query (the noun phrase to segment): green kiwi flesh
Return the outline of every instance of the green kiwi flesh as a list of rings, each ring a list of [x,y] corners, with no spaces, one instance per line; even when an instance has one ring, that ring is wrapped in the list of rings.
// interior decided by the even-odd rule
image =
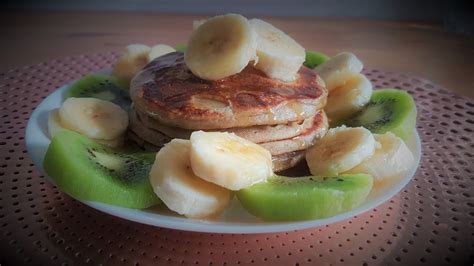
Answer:
[[[185,44],[179,44],[175,46],[176,51],[179,52],[185,52],[187,48],[187,45]]]
[[[266,221],[288,221],[318,219],[329,217],[352,209],[363,203],[371,191],[373,183],[373,179],[370,175],[362,174],[352,174],[350,175],[342,175],[330,177],[311,177],[313,176],[293,178],[275,175],[265,182],[240,190],[236,194],[242,206],[252,214]]]
[[[408,140],[414,131],[416,124],[417,109],[414,100],[407,92],[396,89],[379,89],[374,91],[368,104],[360,111],[353,116],[339,123],[354,127],[362,126],[368,129],[373,133],[382,134],[390,131],[404,140]]]
[[[75,132],[64,130],[57,134],[52,140],[49,146],[44,159],[44,168],[46,172],[60,189],[75,198],[86,201],[95,201],[123,207],[139,209],[150,207],[161,202],[155,194],[149,182],[149,173],[155,158],[155,153],[123,153],[97,143]]]
[[[314,51],[306,51],[305,59],[304,64],[307,67],[313,69],[330,59],[330,57],[322,53]]]
[[[96,98],[112,102],[118,105],[124,109],[124,110],[128,110],[131,104],[131,100],[128,93],[128,89],[117,79],[111,76],[95,74],[87,75],[73,83],[69,89],[66,94],[66,98],[73,97],[86,97]]]

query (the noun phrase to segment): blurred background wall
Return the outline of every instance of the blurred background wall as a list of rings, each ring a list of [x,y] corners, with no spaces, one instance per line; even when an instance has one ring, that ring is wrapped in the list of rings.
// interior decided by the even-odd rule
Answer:
[[[352,17],[356,18],[425,21],[443,24],[450,31],[473,33],[474,28],[473,22],[474,12],[472,1],[464,0],[330,0],[243,0],[224,1],[220,0],[184,0],[180,1],[166,0],[159,1],[153,0],[44,0],[7,0],[1,4],[4,10],[58,10],[119,11],[135,11],[196,14],[220,14],[230,12],[240,13],[249,16],[307,16],[330,17]]]

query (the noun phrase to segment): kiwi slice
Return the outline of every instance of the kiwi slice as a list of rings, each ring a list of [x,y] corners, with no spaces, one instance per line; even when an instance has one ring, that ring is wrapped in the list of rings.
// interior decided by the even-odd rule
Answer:
[[[187,48],[187,45],[185,44],[179,44],[175,46],[176,51],[179,52],[185,52]]]
[[[128,92],[128,88],[115,78],[111,76],[94,74],[89,74],[91,75],[87,75],[73,83],[70,88],[66,94],[66,98],[73,97],[86,97],[97,98],[103,100],[110,101],[118,105],[124,109],[128,110],[131,104],[131,100]]]
[[[99,144],[73,131],[64,130],[54,136],[49,146],[44,159],[44,169],[60,189],[70,195],[81,200],[100,202],[123,207],[140,209],[149,207],[161,203],[150,185],[148,175],[155,158],[155,153],[126,154]]]
[[[322,53],[314,51],[306,51],[306,54],[304,64],[307,67],[313,69],[330,59],[329,56],[326,55]]]
[[[362,174],[353,174],[351,175],[342,175],[331,177],[300,177],[296,178],[274,175],[266,182],[260,183],[238,191],[236,194],[242,206],[254,215],[268,221],[280,221],[301,220],[318,219],[332,216],[342,212],[348,211],[360,205],[365,200],[372,188],[373,179],[370,175]]]
[[[348,126],[362,126],[368,129],[373,133],[382,134],[390,131],[404,140],[408,140],[414,131],[416,124],[417,109],[413,98],[406,92],[401,90],[387,88],[389,89],[380,89],[374,91],[368,104],[360,111],[353,116],[337,124],[344,124]]]

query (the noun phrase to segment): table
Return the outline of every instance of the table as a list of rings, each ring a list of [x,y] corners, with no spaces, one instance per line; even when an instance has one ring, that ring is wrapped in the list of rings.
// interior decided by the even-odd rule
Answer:
[[[276,17],[267,19],[291,35],[307,49],[317,50],[332,55],[342,51],[351,51],[361,58],[367,67],[376,68],[423,77],[463,95],[474,97],[472,86],[474,82],[474,37],[446,32],[441,26],[427,23],[306,17],[302,18],[292,18]],[[204,17],[187,15],[169,15],[150,13],[113,12],[13,12],[0,15],[0,32],[2,39],[0,54],[0,71],[50,60],[67,56],[110,51],[121,51],[129,43],[143,43],[151,45],[159,43],[174,44],[185,43],[192,28],[192,21]]]
[[[473,38],[443,32],[437,25],[374,21],[357,21],[340,19],[286,18],[268,19],[291,34],[307,48],[334,54],[345,49],[355,52],[367,66],[365,73],[378,86],[398,86],[410,92],[416,99],[419,111],[417,128],[422,140],[423,153],[420,168],[411,183],[395,197],[379,207],[351,219],[327,226],[299,231],[271,234],[235,235],[195,233],[151,227],[123,220],[93,210],[72,199],[50,184],[37,170],[29,158],[24,143],[24,130],[31,112],[41,100],[61,85],[86,73],[109,67],[123,47],[130,43],[181,43],[186,41],[194,16],[123,13],[33,13],[1,14],[0,32],[2,36],[0,83],[0,227],[0,265],[69,265],[98,264],[111,265],[188,264],[227,265],[244,264],[267,265],[307,265],[322,264],[345,265],[470,265],[474,260],[473,236],[474,232],[473,188],[474,174],[474,104],[472,99],[456,95],[451,91],[473,97],[469,88],[472,80]],[[447,50],[457,51],[443,54]]]

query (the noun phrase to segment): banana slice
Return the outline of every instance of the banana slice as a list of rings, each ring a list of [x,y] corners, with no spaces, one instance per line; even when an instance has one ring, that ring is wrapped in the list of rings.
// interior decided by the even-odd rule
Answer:
[[[61,123],[64,127],[80,133],[92,139],[105,140],[113,140],[123,135],[128,126],[128,116],[126,112],[117,105],[111,102],[93,98],[69,98],[64,101],[62,106],[59,110],[59,117]]]
[[[127,86],[135,74],[143,68],[149,61],[148,56],[151,50],[149,46],[141,44],[132,44],[127,46],[125,51],[123,55],[119,58],[113,69],[112,74],[127,83]]]
[[[256,34],[245,17],[235,14],[228,14],[221,16],[217,16],[207,20],[195,30],[191,35],[185,55],[185,61],[190,70],[197,76],[203,79],[210,80],[217,80],[241,72],[248,64],[250,60],[255,60],[256,56],[257,38]]]
[[[305,60],[305,49],[289,36],[269,23],[258,19],[251,19],[250,22],[257,34],[257,50],[258,62],[255,67],[261,70],[269,77],[286,81],[292,81],[296,78],[296,74]]]
[[[160,44],[153,46],[148,54],[148,63],[156,58],[160,57],[163,55],[177,51],[174,48],[168,45],[163,44]]]
[[[370,100],[373,90],[371,82],[363,75],[359,73],[351,75],[346,81],[345,84],[332,90],[329,94],[325,110],[329,118],[333,121],[342,119],[362,109]]]
[[[351,128],[343,126],[330,129],[326,135],[321,139],[317,141],[315,145],[308,150],[306,154],[306,158],[311,174],[316,175],[314,176],[336,175],[351,169],[358,165],[364,160],[373,155],[376,147],[376,142],[371,132],[363,127]]]
[[[58,133],[63,130],[67,129],[66,127],[62,125],[59,114],[59,109],[55,109],[50,112],[48,119],[48,132],[51,139]],[[106,145],[110,147],[117,148],[123,146],[123,144],[125,140],[125,134],[123,133],[118,137],[114,139],[110,140],[105,140],[91,139],[99,143]]]
[[[217,214],[223,210],[228,204],[232,196],[231,191],[204,180],[195,175],[191,169],[190,156],[191,146],[189,140],[174,139],[167,144],[157,153],[156,158],[149,175],[150,181],[154,191],[159,198],[163,201],[168,208],[182,215],[193,218],[203,218]]]
[[[232,133],[222,132],[212,132],[196,131],[191,134],[190,140],[192,148],[191,151],[191,163],[194,173],[198,176],[206,180],[231,190],[238,190],[252,185],[256,183],[264,181],[272,175],[272,160],[270,152],[258,145],[243,138],[239,137]]]
[[[380,143],[380,147],[376,148],[375,152],[372,156],[365,160],[355,167],[346,172],[349,173],[365,173],[371,175],[375,181],[381,181],[387,179],[399,177],[410,169],[411,169],[414,163],[414,157],[412,153],[406,145],[403,140],[392,133],[389,132],[381,135],[377,134],[374,135],[376,141]]]
[[[331,58],[327,61],[316,68],[317,72],[325,82],[327,90],[330,92],[334,89],[343,86],[351,76],[355,74],[360,73],[363,67],[362,63],[353,53],[343,52]]]

